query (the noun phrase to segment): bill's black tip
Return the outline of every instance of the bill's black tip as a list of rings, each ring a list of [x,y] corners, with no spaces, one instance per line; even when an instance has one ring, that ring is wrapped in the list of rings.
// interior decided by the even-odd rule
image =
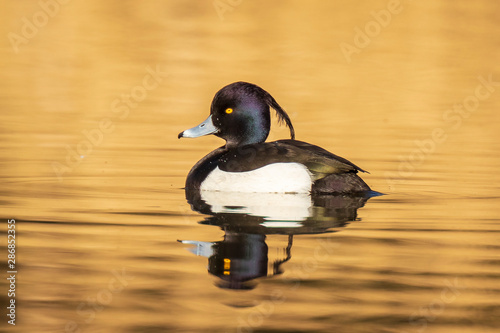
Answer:
[[[178,134],[178,139],[182,138],[183,137],[183,133],[185,132],[182,132]]]

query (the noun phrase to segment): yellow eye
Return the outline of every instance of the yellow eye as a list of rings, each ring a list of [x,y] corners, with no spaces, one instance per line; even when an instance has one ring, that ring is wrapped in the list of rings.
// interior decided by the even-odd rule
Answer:
[[[228,114],[230,114],[234,111],[233,110],[232,108],[228,108],[224,111]]]

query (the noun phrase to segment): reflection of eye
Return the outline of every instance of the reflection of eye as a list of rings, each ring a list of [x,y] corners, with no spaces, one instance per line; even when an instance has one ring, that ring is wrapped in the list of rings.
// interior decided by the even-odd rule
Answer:
[[[233,110],[232,108],[228,108],[224,111],[228,114],[230,114],[234,111]]]

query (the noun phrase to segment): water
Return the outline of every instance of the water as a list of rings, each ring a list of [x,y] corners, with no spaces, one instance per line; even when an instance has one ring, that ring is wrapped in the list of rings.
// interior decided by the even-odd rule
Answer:
[[[16,328],[9,326],[4,312],[0,330],[24,332],[497,332],[500,318],[499,293],[499,129],[500,85],[498,4],[490,1],[464,2],[406,1],[394,9],[385,1],[347,3],[240,1],[217,11],[211,2],[168,1],[130,2],[71,1],[48,10],[54,15],[44,17],[39,2],[11,2],[3,4],[2,19],[0,126],[2,245],[7,241],[7,219],[16,219]],[[373,189],[386,194],[358,203],[345,198],[316,199],[295,196],[276,199],[283,204],[265,205],[273,199],[257,200],[246,197],[213,198],[212,212],[192,210],[182,190],[187,172],[200,158],[223,143],[214,137],[178,141],[176,134],[205,120],[213,94],[225,84],[239,80],[251,81],[267,89],[290,114],[299,139],[321,146],[372,172],[362,177]],[[225,265],[239,265],[246,277],[265,276],[242,283],[224,282]],[[270,141],[287,137],[287,128],[274,126]],[[7,284],[2,281],[1,307],[8,305]],[[36,19],[35,30],[23,26]],[[214,248],[225,255],[212,257]],[[6,258],[1,267],[7,276]]]

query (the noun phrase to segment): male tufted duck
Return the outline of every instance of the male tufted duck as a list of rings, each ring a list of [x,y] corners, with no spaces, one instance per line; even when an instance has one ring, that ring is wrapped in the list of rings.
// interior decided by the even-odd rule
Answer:
[[[192,138],[213,134],[226,140],[226,145],[213,151],[199,161],[188,174],[186,182],[186,190],[205,191],[259,192],[286,193],[341,194],[370,192],[369,186],[357,175],[358,171],[366,172],[349,161],[315,145],[295,140],[295,134],[290,118],[270,94],[256,85],[244,82],[235,82],[224,87],[216,93],[211,105],[210,116],[198,126],[181,132],[178,137]],[[291,139],[265,142],[270,130],[270,107],[276,111],[279,122],[285,122],[290,131]]]

